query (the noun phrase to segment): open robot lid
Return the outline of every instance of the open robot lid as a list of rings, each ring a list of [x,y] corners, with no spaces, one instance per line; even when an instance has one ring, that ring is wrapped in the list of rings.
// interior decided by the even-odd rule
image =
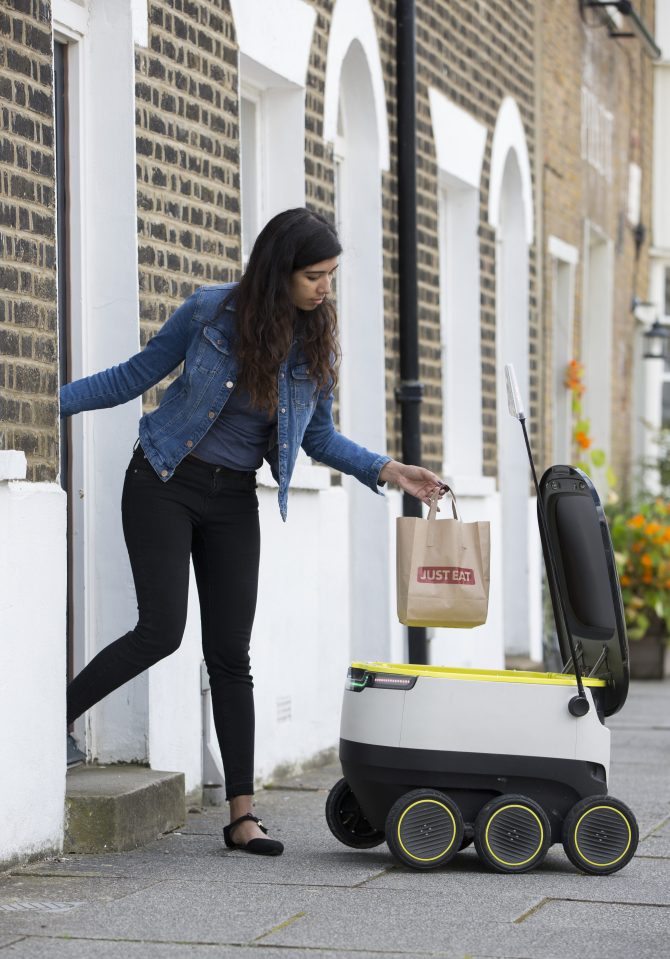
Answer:
[[[544,474],[540,482],[540,492],[546,513],[548,534],[555,559],[558,578],[557,584],[548,576],[561,656],[567,672],[573,672],[568,635],[570,629],[583,677],[595,676],[606,681],[602,703],[605,715],[611,715],[622,707],[627,696],[629,682],[628,645],[625,627],[623,606],[611,539],[603,508],[595,488],[587,475],[580,470],[569,466],[552,466]],[[564,620],[557,594],[557,588],[561,594],[565,611]],[[551,569],[543,536],[546,569]]]

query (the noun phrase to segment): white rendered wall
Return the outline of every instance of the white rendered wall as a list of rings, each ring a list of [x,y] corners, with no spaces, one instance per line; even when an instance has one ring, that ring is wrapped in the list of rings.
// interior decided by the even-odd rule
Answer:
[[[374,16],[369,0],[336,0],[330,24],[325,78],[323,135],[326,142],[335,143],[338,135],[338,116],[340,101],[340,81],[345,57],[349,54],[352,43],[357,42],[362,49],[370,72],[374,110],[370,118],[375,127],[379,153],[379,163],[382,170],[390,169],[390,152],[384,81]]]
[[[0,793],[0,866],[35,857],[56,854],[62,847],[65,782],[66,574],[66,500],[58,484],[25,482],[25,454],[7,450],[0,453],[0,661],[0,765],[3,787]]]
[[[343,433],[374,452],[385,453],[386,441],[381,183],[382,157],[378,140],[373,78],[375,70],[360,39],[353,39],[341,63],[340,108],[342,124],[337,189],[338,224],[343,248],[337,285],[342,361],[340,372],[340,420]],[[349,497],[349,528],[350,550],[347,562],[351,594],[350,649],[352,658],[384,660],[389,657],[388,585],[386,578],[390,548],[386,504],[351,477],[342,478]]]
[[[489,194],[489,224],[496,229],[496,317],[498,482],[501,495],[503,614],[506,652],[513,654],[528,654],[530,647],[532,593],[540,586],[533,581],[529,561],[530,557],[528,511],[529,466],[519,425],[508,413],[503,369],[506,363],[513,363],[524,402],[529,402],[529,280],[528,247],[533,240],[533,204],[530,166],[523,122],[516,101],[507,96],[501,104],[493,137]]]
[[[280,520],[275,489],[260,489],[262,544],[259,602],[252,641],[252,669],[255,685],[256,719],[256,776],[263,779],[279,765],[298,763],[334,746],[338,743],[341,702],[349,659],[348,638],[349,625],[347,495],[341,486],[321,491],[292,490],[287,524]]]
[[[440,252],[440,303],[443,367],[444,477],[457,494],[463,521],[491,521],[491,594],[487,623],[474,629],[430,629],[429,661],[435,664],[481,668],[500,668],[504,663],[504,646],[502,626],[502,553],[500,539],[500,503],[494,480],[483,476],[483,431],[482,426],[479,232],[481,171],[487,135],[486,128],[434,88],[429,88],[429,97],[439,176]]]

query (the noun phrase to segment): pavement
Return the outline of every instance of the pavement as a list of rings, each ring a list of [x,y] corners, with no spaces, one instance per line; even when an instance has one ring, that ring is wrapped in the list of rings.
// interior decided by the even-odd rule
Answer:
[[[634,683],[624,710],[609,721],[613,742],[610,793],[632,806],[640,825],[638,854],[625,869],[608,877],[591,877],[576,872],[559,846],[552,847],[545,862],[531,873],[511,877],[486,871],[471,846],[440,870],[420,873],[395,865],[385,844],[367,851],[342,846],[330,835],[323,813],[327,791],[341,774],[334,764],[259,791],[256,808],[287,848],[282,858],[266,859],[224,849],[221,836],[222,808],[190,812],[186,826],[134,851],[114,854],[80,855],[34,863],[0,876],[0,959],[220,959],[365,959],[421,957],[495,959],[652,959],[670,958],[670,682]]]

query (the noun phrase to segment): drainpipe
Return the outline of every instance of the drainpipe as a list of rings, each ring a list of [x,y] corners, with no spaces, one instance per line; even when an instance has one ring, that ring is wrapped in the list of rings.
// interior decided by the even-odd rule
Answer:
[[[417,245],[416,136],[416,81],[415,0],[396,0],[396,38],[398,201],[399,321],[400,383],[396,391],[396,399],[401,407],[401,446],[403,463],[421,465],[421,433],[420,414],[423,391],[419,376]],[[425,627],[408,627],[408,650],[410,663],[427,663],[427,640]],[[422,516],[420,500],[403,493],[403,516]]]

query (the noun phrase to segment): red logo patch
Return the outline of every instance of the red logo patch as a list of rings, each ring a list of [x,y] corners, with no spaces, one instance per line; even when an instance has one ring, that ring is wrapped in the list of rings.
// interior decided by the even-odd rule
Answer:
[[[434,566],[419,566],[417,573],[417,582],[423,583],[472,585],[476,584],[474,569],[451,566],[440,567]]]

